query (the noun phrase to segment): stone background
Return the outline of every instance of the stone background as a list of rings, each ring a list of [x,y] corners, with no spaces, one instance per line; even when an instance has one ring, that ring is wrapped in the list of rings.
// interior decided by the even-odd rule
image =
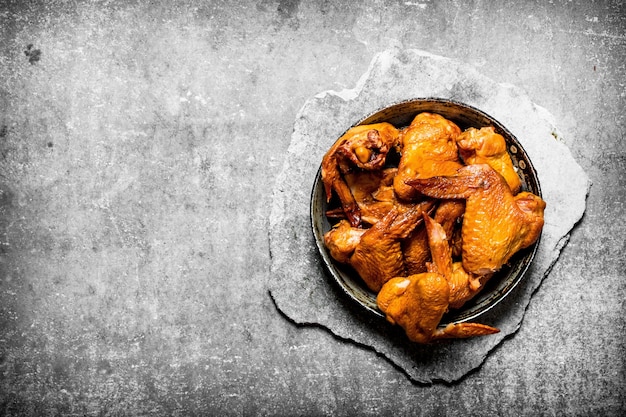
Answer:
[[[389,415],[621,415],[626,409],[625,315],[625,191],[626,5],[619,1],[364,1],[277,2],[58,0],[4,1],[0,8],[0,415]],[[584,216],[551,272],[533,297],[520,330],[491,354],[481,368],[454,384],[417,385],[375,353],[334,337],[322,329],[296,326],[278,312],[267,292],[270,264],[268,229],[272,187],[281,168],[297,113],[306,100],[323,90],[353,88],[374,55],[390,47],[415,48],[464,61],[497,82],[515,84],[554,116],[564,141],[593,182]]]

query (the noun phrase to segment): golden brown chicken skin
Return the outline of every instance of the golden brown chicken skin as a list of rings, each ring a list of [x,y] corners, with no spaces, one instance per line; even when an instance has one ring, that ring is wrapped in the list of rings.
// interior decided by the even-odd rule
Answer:
[[[402,211],[397,207],[393,208],[383,219],[375,224],[363,234],[350,259],[350,264],[372,291],[378,292],[386,281],[393,277],[405,275],[405,267],[401,244],[401,240],[406,238],[422,220],[422,212],[428,210],[434,203],[430,201],[426,201]]]
[[[351,257],[360,241],[362,236],[366,231],[366,229],[352,227],[348,221],[343,219],[333,226],[329,231],[324,234],[324,242],[332,258],[341,263],[349,263]]]
[[[402,241],[402,249],[405,261],[406,270],[409,275],[421,273],[427,271],[426,265],[431,259],[430,249],[428,245],[428,238],[426,230],[421,224],[408,238]]]
[[[457,139],[457,143],[460,155],[465,164],[488,164],[497,172],[503,176],[514,194],[515,194],[521,189],[521,181],[514,167],[503,136],[495,132],[494,127],[490,126],[478,129],[474,128],[469,128],[462,133]]]
[[[377,297],[377,304],[390,323],[399,325],[404,329],[409,339],[419,343],[428,343],[432,338],[443,315],[448,309],[449,287],[447,282],[441,274],[427,272],[406,277],[397,277],[390,280],[384,285]]]
[[[361,215],[362,222],[369,225],[373,225],[384,217],[394,206],[402,203],[398,202],[392,187],[393,179],[397,172],[397,168],[388,168],[383,170],[373,171],[357,171],[345,175],[345,179],[358,205]]]
[[[531,193],[523,192],[515,196],[502,176],[487,164],[466,165],[451,176],[441,176],[425,179],[414,179],[406,182],[421,193],[434,198],[457,199],[462,198],[466,199],[466,205],[461,232],[462,236],[462,260],[464,269],[469,273],[477,275],[484,275],[497,271],[518,251],[533,244],[539,237],[544,223],[543,215],[546,203],[539,197]]]
[[[454,323],[442,328],[438,327],[444,313],[448,310],[450,290],[448,282],[440,273],[426,272],[405,277],[395,277],[386,282],[377,296],[377,304],[389,322],[401,326],[410,340],[419,343],[425,344],[437,339],[456,338],[464,338],[491,334],[499,332],[498,328],[476,323]]]
[[[426,263],[431,260],[431,252],[426,228],[422,225],[415,230],[407,239],[402,242],[402,247],[408,274],[415,274],[427,271]],[[445,233],[450,241],[454,236],[454,229],[457,221],[463,214],[465,207],[465,200],[442,200],[435,211],[434,217],[436,222],[442,225]],[[449,245],[453,245],[452,241]]]
[[[449,308],[458,309],[480,292],[486,283],[493,274],[479,276],[466,272],[462,265],[462,262],[453,262],[452,249],[449,244],[447,236],[443,226],[425,214],[424,219],[425,229],[427,230],[429,245],[432,256],[432,262],[428,264],[428,272],[437,272],[445,277],[450,287]]]
[[[456,139],[461,132],[459,126],[437,114],[423,112],[417,115],[409,126],[402,132],[401,139],[402,150],[397,174],[394,180],[394,189],[400,199],[411,200],[420,197],[415,189],[406,184],[407,180],[417,178],[427,178],[439,175],[451,175],[462,166],[459,159]]]
[[[373,225],[379,221],[392,209],[397,206],[402,210],[406,210],[415,203],[411,203],[398,200],[393,189],[393,180],[398,168],[384,168],[386,169],[375,171],[354,171],[344,175],[345,182],[348,186],[358,206],[361,216],[361,226],[366,227]],[[326,215],[329,219],[345,219],[346,216],[343,208],[340,207],[327,210]]]
[[[337,194],[345,214],[352,226],[358,226],[361,221],[361,217],[358,205],[343,177],[347,173],[354,169],[369,170],[378,170],[384,166],[388,152],[398,144],[399,132],[394,126],[388,123],[381,123],[368,125],[357,126],[350,129],[336,141],[323,157],[321,170],[321,174],[328,203],[331,199],[333,191]]]

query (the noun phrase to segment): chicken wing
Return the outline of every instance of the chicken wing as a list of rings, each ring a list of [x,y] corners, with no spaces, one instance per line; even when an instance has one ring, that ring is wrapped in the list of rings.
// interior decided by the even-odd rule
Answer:
[[[402,132],[401,139],[402,150],[398,168],[398,173],[394,179],[394,189],[399,198],[406,200],[410,200],[420,197],[415,189],[406,184],[407,180],[415,178],[427,178],[438,175],[451,175],[462,166],[459,159],[456,139],[461,132],[459,126],[437,114],[423,112],[417,115],[407,129]]]
[[[360,241],[362,236],[366,231],[367,229],[352,227],[348,221],[344,219],[342,219],[327,232],[324,235],[324,242],[332,258],[341,263],[349,263],[351,257]]]
[[[381,219],[396,205],[406,205],[396,200],[392,185],[393,183],[393,178],[397,172],[397,168],[385,168],[387,169],[372,171],[356,171],[345,174],[344,178],[359,209],[362,223],[368,225],[372,225]],[[326,212],[327,217],[339,219],[346,217],[343,209],[340,207],[335,209],[330,210]]]
[[[449,289],[448,283],[441,274],[427,272],[406,277],[396,277],[388,281],[382,288],[377,297],[377,304],[390,323],[398,325],[402,327],[410,340],[420,343],[428,343],[434,334],[441,319],[448,307]]]
[[[462,133],[457,139],[457,144],[461,158],[467,165],[472,164],[487,164],[503,176],[514,194],[515,194],[521,189],[521,181],[514,167],[503,136],[495,132],[494,127],[490,126],[478,129],[474,128],[469,128]]]
[[[350,264],[372,291],[378,292],[386,281],[393,277],[405,275],[405,268],[404,259],[401,247],[401,240],[406,238],[422,220],[422,213],[434,205],[433,200],[428,200],[413,206],[407,210],[401,211],[398,207],[394,207],[384,218],[375,224],[363,234],[350,259]]]
[[[444,276],[448,282],[450,288],[449,307],[455,309],[462,307],[465,303],[476,295],[484,286],[489,279],[493,274],[479,276],[466,272],[462,265],[462,262],[453,262],[452,250],[448,242],[448,238],[443,226],[428,216],[424,214],[424,224],[427,231],[430,250],[432,255],[432,263],[428,263],[428,272],[436,272]]]
[[[377,304],[389,322],[401,326],[409,339],[415,342],[425,344],[437,339],[454,338],[463,338],[491,334],[499,332],[497,328],[477,323],[453,323],[443,328],[437,328],[449,305],[450,288],[446,279],[440,274],[432,272],[426,272],[405,277],[395,277],[386,282],[377,296]]]
[[[462,240],[462,260],[464,269],[470,273],[481,276],[497,271],[519,250],[531,245],[539,238],[544,222],[543,215],[546,204],[540,197],[528,192],[522,192],[514,196],[504,178],[487,164],[466,165],[451,176],[441,176],[425,179],[408,179],[407,184],[413,187],[422,194],[436,198],[455,199],[466,198],[466,206],[461,230]]]
[[[328,203],[331,199],[333,190],[337,194],[346,215],[352,226],[358,226],[361,221],[358,205],[343,177],[344,174],[355,168],[366,170],[375,170],[380,169],[384,166],[388,152],[398,144],[399,132],[394,126],[388,123],[357,126],[348,130],[343,136],[339,138],[323,157],[321,174]]]

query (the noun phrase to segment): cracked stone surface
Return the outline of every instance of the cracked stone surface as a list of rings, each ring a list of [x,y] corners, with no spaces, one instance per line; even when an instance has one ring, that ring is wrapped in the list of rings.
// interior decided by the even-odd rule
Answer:
[[[377,55],[354,89],[323,92],[307,101],[297,116],[287,157],[274,189],[270,229],[270,247],[272,259],[270,291],[278,309],[297,324],[321,326],[340,338],[372,349],[401,369],[416,383],[455,382],[480,366],[490,352],[518,330],[534,293],[559,257],[560,252],[567,243],[570,231],[583,215],[587,196],[591,184],[587,175],[572,157],[548,111],[532,102],[525,93],[512,85],[498,84],[462,62],[416,50],[391,49]],[[524,279],[505,300],[477,320],[494,325],[500,329],[500,333],[486,337],[449,341],[427,346],[409,343],[399,329],[377,318],[369,317],[342,297],[325,273],[314,242],[309,219],[310,197],[313,181],[324,153],[340,135],[356,121],[381,108],[402,100],[427,97],[449,98],[471,105],[482,110],[502,123],[519,139],[536,168],[546,204],[544,229],[536,256]]]

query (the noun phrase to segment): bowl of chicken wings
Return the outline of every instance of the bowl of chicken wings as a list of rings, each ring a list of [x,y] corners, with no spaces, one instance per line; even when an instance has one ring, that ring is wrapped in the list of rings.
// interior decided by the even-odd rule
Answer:
[[[313,233],[323,262],[338,289],[366,312],[401,327],[412,342],[429,343],[442,339],[471,337],[498,333],[498,328],[474,321],[505,298],[524,276],[534,257],[541,235],[545,205],[536,172],[529,157],[516,137],[494,118],[474,107],[448,99],[428,98],[408,100],[391,105],[363,118],[337,139],[324,156],[314,182],[311,199],[311,221]]]

